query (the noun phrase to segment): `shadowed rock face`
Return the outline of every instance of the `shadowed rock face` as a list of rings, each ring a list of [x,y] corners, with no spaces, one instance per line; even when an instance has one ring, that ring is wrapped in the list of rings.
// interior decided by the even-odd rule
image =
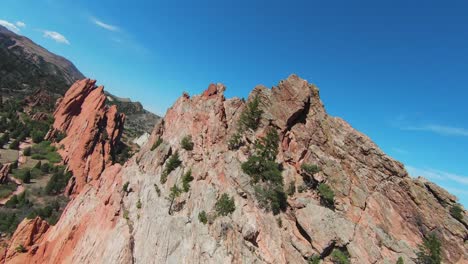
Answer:
[[[395,263],[400,255],[406,263],[413,263],[417,246],[427,232],[434,232],[443,243],[443,256],[446,263],[468,263],[467,223],[458,221],[449,215],[449,209],[455,198],[426,180],[409,178],[402,164],[385,155],[369,138],[355,130],[343,120],[328,116],[319,97],[319,89],[294,75],[272,89],[260,86],[254,89],[248,101],[257,96],[261,99],[264,112],[258,130],[244,133],[243,138],[247,145],[235,150],[228,150],[228,141],[237,130],[237,123],[246,103],[237,98],[226,100],[223,95],[224,85],[212,84],[202,95],[191,97],[184,93],[168,111],[164,119],[154,129],[147,143],[124,167],[113,165],[87,183],[80,184],[81,190],[68,205],[57,225],[48,229],[28,252],[9,257],[10,263],[272,263],[305,263],[308,257],[316,253],[330,263],[330,254],[334,248],[347,249],[353,263]],[[276,216],[261,209],[256,201],[250,177],[242,172],[241,165],[250,156],[249,145],[272,128],[276,129],[281,137],[277,162],[281,164],[285,187],[293,183],[298,187],[303,184],[300,166],[305,163],[316,164],[323,169],[315,177],[327,182],[336,193],[335,211],[321,206],[316,191],[296,193],[288,197],[288,210]],[[224,192],[235,198],[236,210],[232,215],[210,219],[216,200]],[[193,179],[189,192],[183,193],[171,203],[167,199],[173,184],[181,185],[181,176],[191,168]],[[166,183],[161,184],[160,177],[170,155],[178,151],[183,164],[169,174]],[[67,130],[75,126],[66,113],[74,111],[57,111],[56,129]],[[181,148],[180,142],[187,134],[192,137],[194,148],[190,152]],[[201,210],[209,214],[209,223],[205,225],[197,219]],[[70,150],[80,146],[71,139],[59,142]],[[164,141],[156,148],[152,148],[159,138]],[[121,187],[128,182],[128,192],[124,192]],[[168,211],[170,204],[174,205],[170,215]]]
[[[63,98],[58,101],[56,110],[54,114],[55,120],[53,126],[53,130],[49,132],[47,138],[52,138],[59,133],[65,133],[66,137],[61,140],[58,144],[64,147],[58,150],[64,161],[72,172],[74,176],[67,187],[66,193],[70,195],[79,193],[86,183],[98,179],[105,168],[111,165],[115,148],[122,134],[125,115],[118,113],[116,106],[105,106],[106,97],[103,92],[103,86],[95,87],[95,80],[85,79],[75,83],[67,92]]]

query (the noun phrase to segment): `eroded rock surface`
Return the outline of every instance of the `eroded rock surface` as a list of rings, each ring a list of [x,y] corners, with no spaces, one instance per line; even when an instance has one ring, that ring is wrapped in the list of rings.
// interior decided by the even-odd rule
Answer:
[[[122,133],[125,115],[118,113],[116,106],[105,106],[106,97],[102,86],[96,87],[94,80],[84,79],[73,84],[63,98],[59,99],[54,116],[55,120],[53,125],[53,129],[46,137],[53,138],[61,134],[66,135],[58,144],[64,147],[58,150],[63,159],[73,173],[74,176],[67,187],[67,194],[75,194],[79,193],[86,183],[99,178],[104,169],[112,164],[114,152]]]
[[[319,97],[319,89],[293,74],[273,89],[260,86],[254,89],[248,100],[258,95],[262,100],[263,115],[257,131],[243,134],[246,145],[237,150],[228,150],[228,141],[238,128],[237,123],[246,103],[237,98],[226,100],[223,94],[225,87],[220,84],[213,84],[201,95],[191,97],[184,93],[168,111],[163,121],[156,126],[148,141],[136,155],[122,167],[115,165],[108,167],[91,182],[81,181],[82,190],[69,204],[56,226],[50,228],[35,244],[37,251],[13,255],[9,260],[14,261],[25,255],[29,263],[307,263],[307,257],[317,254],[330,264],[330,253],[335,248],[348,250],[352,263],[395,263],[400,255],[406,263],[414,263],[417,246],[427,232],[434,232],[442,241],[444,262],[449,263],[468,263],[467,226],[450,216],[449,210],[454,201],[453,197],[436,188],[426,181],[410,178],[403,165],[384,154],[369,138],[355,130],[341,119],[328,116]],[[277,129],[281,141],[277,162],[281,163],[285,186],[293,183],[297,187],[303,185],[300,166],[305,163],[316,164],[323,168],[316,177],[328,183],[336,193],[335,211],[321,206],[316,191],[307,190],[288,196],[288,209],[276,216],[259,208],[249,176],[242,172],[241,163],[247,160],[249,153],[248,146],[270,128]],[[213,218],[215,202],[224,192],[234,198],[236,209],[232,215]],[[172,202],[169,198],[171,186],[181,185],[182,174],[192,170],[193,181],[188,192],[184,192]],[[58,110],[55,128],[64,131],[73,127],[76,133],[81,127],[65,114],[73,111]],[[183,164],[167,175],[167,181],[162,184],[160,179],[168,159],[177,151]],[[69,136],[61,142],[69,153],[80,145]],[[193,150],[184,150],[179,144],[184,136],[191,136],[194,144]],[[201,223],[197,218],[202,210],[208,214],[208,224]],[[88,171],[94,171],[91,162]],[[60,104],[71,106],[73,102]]]

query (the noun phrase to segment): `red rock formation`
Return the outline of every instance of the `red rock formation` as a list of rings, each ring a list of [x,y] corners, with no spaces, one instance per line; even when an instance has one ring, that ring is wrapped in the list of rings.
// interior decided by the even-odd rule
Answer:
[[[29,259],[36,253],[37,248],[36,244],[39,244],[42,240],[43,236],[49,228],[49,224],[45,221],[39,218],[41,217],[36,217],[35,219],[25,220],[21,222],[11,240],[5,256],[6,263],[29,263]]]
[[[25,97],[24,102],[29,108],[33,108],[41,106],[44,106],[52,104],[53,106],[53,98],[48,91],[41,89],[39,89],[33,94],[29,96]]]
[[[109,166],[97,180],[87,183],[79,194],[70,202],[56,226],[52,227],[36,244],[38,249],[20,260],[20,255],[15,255],[9,261],[29,263],[306,263],[309,256],[320,255],[326,264],[331,263],[330,254],[334,248],[347,249],[352,264],[393,263],[401,256],[406,263],[414,263],[416,253],[424,235],[433,232],[441,239],[444,263],[467,263],[468,259],[468,221],[454,219],[448,211],[456,198],[426,180],[410,178],[403,165],[384,154],[369,138],[355,130],[341,119],[328,116],[319,97],[319,89],[294,75],[272,89],[260,86],[251,94],[261,97],[263,114],[257,131],[246,131],[243,136],[244,146],[237,150],[228,149],[228,141],[236,131],[239,117],[246,104],[238,98],[226,100],[223,95],[224,85],[212,85],[200,96],[183,95],[168,111],[163,121],[156,126],[147,144],[122,169],[119,165]],[[247,158],[257,137],[266,133],[267,129],[277,129],[281,143],[277,159],[281,166],[285,185],[304,186],[300,165],[304,163],[318,164],[322,169],[317,177],[329,184],[336,194],[334,211],[321,205],[316,190],[308,189],[288,195],[288,209],[276,216],[262,209],[248,175],[242,172],[241,165]],[[211,218],[206,225],[198,220],[199,213],[205,211],[211,216],[218,198],[224,192],[234,198],[236,209],[231,216]],[[173,186],[181,184],[181,178],[189,168],[194,178],[189,190],[175,199],[174,203],[181,206],[168,215],[168,197]],[[167,182],[161,183],[160,179],[169,156],[178,150],[182,165],[167,175]],[[183,150],[180,145],[181,139],[189,134],[193,138],[194,150]],[[128,182],[128,192],[122,191],[122,182]],[[163,140],[157,148],[152,147],[159,138]]]
[[[65,133],[66,137],[59,142],[64,147],[58,150],[68,168],[73,172],[73,177],[70,181],[66,191],[67,194],[78,194],[87,182],[98,179],[104,169],[112,164],[112,160],[115,147],[119,141],[122,133],[125,116],[117,112],[116,106],[107,107],[105,103],[106,99],[102,86],[96,88],[94,80],[84,79],[73,84],[62,99],[58,101],[56,110],[54,114],[55,120],[53,126],[53,130],[48,133],[47,138],[52,138],[59,133]]]

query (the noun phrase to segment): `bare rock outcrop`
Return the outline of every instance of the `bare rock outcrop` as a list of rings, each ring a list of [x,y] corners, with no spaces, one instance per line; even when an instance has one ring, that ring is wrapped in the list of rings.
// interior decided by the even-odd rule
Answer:
[[[106,97],[102,86],[96,87],[94,80],[84,79],[73,84],[63,98],[59,99],[54,116],[55,120],[53,124],[53,129],[48,133],[47,137],[51,139],[62,133],[65,137],[57,144],[64,146],[58,150],[65,163],[73,173],[73,177],[67,187],[66,194],[73,195],[79,193],[86,183],[99,178],[104,169],[112,164],[115,148],[121,136],[125,117],[123,114],[118,113],[116,106],[105,106]]]
[[[37,252],[37,244],[40,244],[44,234],[50,227],[48,223],[39,217],[34,218],[36,219],[25,220],[18,226],[14,236],[11,240],[5,256],[6,263],[28,263],[28,259]]]
[[[11,164],[9,163],[5,164],[2,164],[0,168],[0,184],[6,184],[8,181],[8,175],[10,171]]]
[[[309,256],[318,255],[327,263],[331,263],[330,254],[335,249],[348,251],[352,263],[395,263],[399,256],[407,263],[414,263],[418,247],[426,233],[435,233],[442,241],[442,253],[445,263],[468,263],[467,226],[450,215],[449,210],[456,199],[426,181],[410,178],[403,165],[384,154],[368,137],[358,132],[342,119],[328,116],[319,97],[319,89],[294,74],[272,89],[260,86],[254,89],[247,102],[261,97],[263,114],[257,130],[245,132],[242,136],[245,145],[233,151],[227,144],[238,129],[238,120],[247,103],[237,98],[226,100],[223,94],[226,87],[220,84],[213,84],[201,95],[192,97],[184,93],[168,111],[164,119],[154,129],[148,141],[134,157],[122,167],[115,165],[106,168],[94,181],[84,182],[81,192],[70,202],[56,226],[50,228],[35,245],[37,250],[28,254],[27,263],[306,263]],[[322,168],[317,177],[331,186],[335,193],[334,210],[322,206],[315,190],[290,193],[286,210],[277,215],[265,211],[257,201],[250,177],[242,172],[241,165],[250,155],[249,147],[272,127],[280,135],[280,146],[276,161],[281,165],[284,185],[301,187],[304,183],[300,164],[317,164]],[[231,215],[214,217],[215,202],[224,192],[233,198],[236,209]],[[189,170],[194,178],[188,191],[169,199],[174,186],[181,186],[182,178]],[[170,157],[176,153],[180,156],[181,166],[164,173]],[[181,139],[188,136],[193,140],[193,150],[181,148]],[[198,219],[201,212],[206,212],[207,224]],[[65,150],[74,141],[64,139]],[[63,131],[72,125],[57,125]],[[60,124],[72,123],[65,118]],[[160,180],[163,175],[168,176],[166,181]]]

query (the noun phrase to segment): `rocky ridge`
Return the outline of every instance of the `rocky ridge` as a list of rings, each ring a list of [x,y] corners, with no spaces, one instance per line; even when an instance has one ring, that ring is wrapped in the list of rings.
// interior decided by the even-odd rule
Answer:
[[[318,255],[328,264],[333,248],[348,251],[352,263],[395,263],[399,256],[407,263],[414,263],[417,246],[428,232],[436,233],[443,245],[443,258],[446,263],[468,263],[468,233],[467,214],[461,222],[450,215],[449,208],[455,201],[454,197],[435,185],[423,179],[410,178],[403,165],[384,154],[369,138],[355,130],[342,119],[328,116],[319,97],[319,89],[294,75],[270,89],[260,85],[254,89],[247,102],[261,97],[263,114],[258,129],[241,135],[245,145],[236,150],[228,149],[229,141],[238,129],[238,120],[247,103],[237,98],[226,100],[223,94],[226,87],[220,84],[213,84],[201,95],[191,97],[184,93],[168,111],[165,117],[154,129],[148,141],[137,154],[122,167],[118,164],[106,166],[101,175],[80,183],[81,189],[69,204],[56,226],[48,228],[18,228],[13,237],[12,242],[26,236],[35,238],[27,244],[24,253],[7,254],[6,263],[133,263],[306,263],[309,256]],[[251,154],[250,148],[256,138],[261,138],[272,128],[278,132],[281,142],[276,161],[281,164],[284,185],[303,186],[301,164],[318,164],[322,169],[315,177],[331,186],[336,195],[333,210],[321,205],[315,190],[307,190],[289,195],[287,210],[276,215],[261,209],[256,200],[250,177],[241,171],[241,165]],[[211,217],[216,201],[224,192],[234,198],[236,209],[231,216]],[[181,182],[181,178],[190,169],[194,178],[188,192],[184,192],[172,201],[168,201],[172,187]],[[60,152],[66,157],[68,152],[79,146],[89,131],[74,129],[73,139],[61,141],[67,151]],[[161,183],[161,177],[170,156],[177,152],[183,164],[168,174],[166,183]],[[58,111],[63,118],[54,127],[63,131],[73,127],[73,111]],[[190,135],[194,143],[193,150],[186,150],[180,147],[181,139]],[[208,212],[208,224],[201,223],[197,218],[202,211]],[[21,226],[43,226],[35,219],[23,222]],[[81,164],[76,171],[84,171]]]
[[[122,135],[125,115],[118,113],[116,106],[106,106],[106,97],[103,91],[103,86],[97,87],[94,80],[86,79],[74,83],[64,96],[57,103],[57,107],[54,114],[54,119],[53,128],[46,137],[52,140],[60,135],[64,138],[57,143],[64,147],[59,149],[59,153],[73,175],[67,187],[66,193],[69,195],[79,193],[82,188],[89,182],[98,179],[105,168],[112,164],[117,145]]]

